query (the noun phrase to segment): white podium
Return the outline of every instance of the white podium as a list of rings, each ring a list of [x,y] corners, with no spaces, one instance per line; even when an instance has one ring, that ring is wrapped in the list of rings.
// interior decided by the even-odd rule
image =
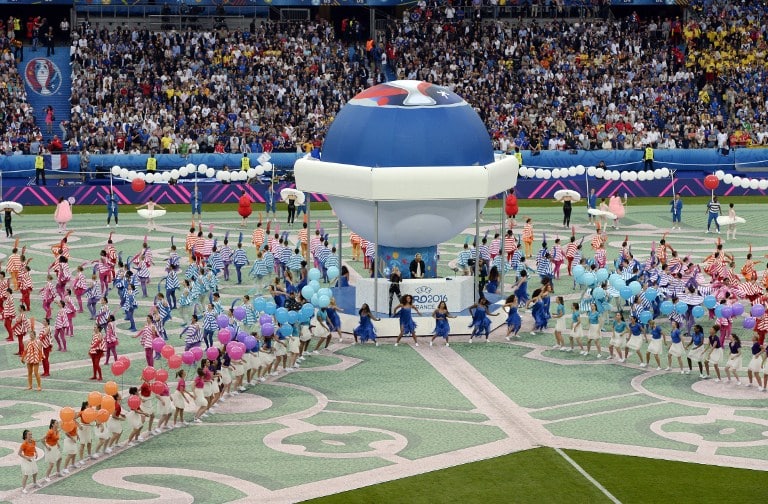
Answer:
[[[400,284],[401,295],[409,294],[413,296],[414,304],[424,316],[430,316],[441,301],[445,301],[449,311],[454,314],[458,314],[469,307],[474,303],[473,288],[474,277],[468,276],[459,277],[412,279],[405,279]],[[375,280],[371,278],[363,278],[357,280],[355,284],[356,292],[355,300],[356,308],[360,307],[363,303],[367,303],[373,311],[385,314],[388,310],[388,303],[390,282],[383,278],[378,278],[378,309],[374,305],[374,290]],[[399,300],[393,300],[393,307],[399,304]]]

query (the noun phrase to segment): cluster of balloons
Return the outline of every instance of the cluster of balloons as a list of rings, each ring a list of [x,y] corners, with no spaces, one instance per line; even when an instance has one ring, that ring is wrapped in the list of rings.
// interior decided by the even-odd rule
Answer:
[[[578,165],[567,168],[558,168],[552,169],[528,167],[524,166],[519,169],[519,175],[524,177],[542,179],[546,180],[582,176],[586,173],[589,176],[607,180],[620,181],[648,181],[656,179],[664,179],[670,176],[671,172],[667,167],[652,170],[634,171],[627,171],[611,170],[594,166],[585,167],[582,165]]]
[[[607,281],[617,291],[622,299],[627,300],[639,294],[642,290],[642,285],[637,281],[633,281],[628,284],[621,276],[615,273],[610,274],[606,268],[601,268],[593,272],[588,271],[582,265],[578,265],[573,268],[574,279],[577,283],[586,287],[593,287],[592,292],[592,298],[602,301],[608,297],[608,292],[600,286]]]
[[[332,296],[332,292],[330,288],[320,288],[320,281],[322,278],[322,272],[316,268],[311,268],[308,273],[308,283],[302,288],[301,293],[303,298],[310,301],[311,305],[321,308],[326,308],[330,303]],[[330,281],[335,280],[340,274],[339,268],[335,266],[328,267],[327,276]]]
[[[130,181],[132,189],[137,192],[143,191],[147,183],[165,183],[192,175],[196,173],[207,178],[215,178],[221,182],[244,181],[263,175],[267,171],[272,170],[272,163],[264,162],[246,171],[239,170],[235,171],[217,170],[204,164],[196,165],[190,163],[177,169],[170,170],[153,173],[147,173],[143,171],[129,170],[116,165],[111,168],[111,175]]]
[[[126,356],[121,356],[112,364],[111,369],[113,375],[118,376],[122,375],[124,372],[130,368],[131,363],[130,359]]]
[[[712,181],[713,177],[716,182],[722,181],[723,183],[744,189],[759,190],[768,190],[768,179],[757,179],[746,177],[735,176],[722,170],[717,170],[714,175],[708,175],[704,180],[704,186],[713,191],[719,185]]]
[[[104,394],[97,391],[92,391],[88,394],[87,399],[88,407],[84,409],[80,412],[80,421],[85,424],[90,424],[94,423],[101,424],[106,423],[115,410],[115,400],[113,396],[118,393],[118,384],[113,381],[109,381],[104,384]],[[76,427],[75,418],[77,414],[73,408],[69,407],[65,407],[60,410],[59,415],[62,429],[67,432],[73,431]]]

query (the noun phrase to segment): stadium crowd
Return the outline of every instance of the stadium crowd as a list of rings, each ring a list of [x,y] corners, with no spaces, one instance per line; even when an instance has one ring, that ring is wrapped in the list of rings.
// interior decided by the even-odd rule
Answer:
[[[731,5],[720,1],[694,2],[687,19],[631,16],[611,21],[590,15],[580,20],[518,18],[489,20],[463,14],[464,6],[421,2],[400,19],[391,21],[380,44],[343,36],[326,20],[297,23],[268,22],[252,26],[252,31],[172,32],[152,33],[146,30],[96,29],[85,23],[72,32],[72,120],[58,125],[67,150],[89,149],[91,153],[132,152],[164,153],[294,151],[320,146],[326,129],[342,105],[357,92],[388,77],[429,80],[452,88],[476,107],[500,149],[636,149],[651,145],[657,148],[723,148],[768,144],[768,96],[764,87],[768,25],[764,20],[766,7],[755,4]],[[23,143],[18,136],[35,132],[20,84],[5,86],[3,93],[17,93],[18,120],[4,122],[3,146]],[[521,14],[532,15],[533,2],[514,3]],[[470,2],[464,7],[472,12],[484,2]]]

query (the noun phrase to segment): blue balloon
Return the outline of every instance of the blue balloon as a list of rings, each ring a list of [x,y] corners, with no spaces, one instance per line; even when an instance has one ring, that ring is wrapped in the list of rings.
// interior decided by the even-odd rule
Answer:
[[[299,315],[300,314],[296,311],[289,311],[288,314],[287,318],[287,322],[290,324],[294,324],[298,321]]]
[[[279,324],[285,324],[288,320],[288,311],[285,307],[281,307],[276,309],[275,314],[275,318]]]
[[[612,273],[608,278],[609,284],[613,286],[620,280],[624,281],[623,280],[622,278],[619,274],[615,273]]]
[[[594,274],[590,272],[585,272],[580,278],[580,282],[586,286],[590,286],[595,284],[596,280],[595,274]]]
[[[330,305],[330,298],[327,296],[318,296],[318,305],[320,308],[324,308]]]
[[[701,306],[695,306],[692,310],[692,315],[697,319],[703,317],[705,314],[705,309]]]
[[[320,287],[318,280],[314,279],[313,279],[308,282],[308,286],[310,286],[316,294],[319,291]]]
[[[711,309],[715,308],[716,305],[717,307],[717,300],[715,296],[713,295],[706,295],[703,300],[703,304],[707,309]]]
[[[642,289],[642,285],[637,281],[632,281],[629,285],[633,295],[638,295],[641,291]]]
[[[311,268],[308,273],[308,277],[310,280],[319,281],[322,276],[322,272],[317,268]]]
[[[686,303],[682,301],[678,301],[674,306],[674,308],[675,312],[682,315],[683,314],[687,313],[688,307]]]
[[[279,334],[282,336],[287,337],[292,335],[293,331],[293,329],[291,325],[286,324],[279,327]]]
[[[327,288],[321,288],[317,291],[319,296],[328,296],[329,298],[333,297],[333,293],[331,289],[326,287]]]
[[[651,312],[647,310],[643,310],[639,315],[639,321],[644,324],[646,324],[652,320],[653,316]]]
[[[722,317],[722,309],[723,305],[719,305],[719,304],[715,306],[714,311],[716,317],[718,318]]]
[[[313,294],[313,295],[311,299],[311,304],[315,306],[319,306],[318,301],[319,303],[319,296],[317,293]]]
[[[601,268],[597,270],[596,275],[596,280],[598,283],[602,283],[606,281],[609,277],[609,273],[607,269],[603,268]]]
[[[311,320],[311,316],[306,314],[304,311],[300,311],[299,313],[298,311],[298,322],[303,324],[308,322]]]
[[[660,310],[662,314],[667,315],[671,314],[674,309],[674,305],[671,301],[667,300],[662,302],[660,306]]]
[[[602,312],[607,312],[611,310],[611,306],[610,302],[606,301],[603,301],[601,305],[602,309]]]
[[[622,299],[626,300],[630,299],[633,295],[631,288],[627,286],[625,286],[619,290],[619,293]]]
[[[314,313],[314,306],[310,303],[306,303],[301,307],[300,312],[305,314],[310,317],[315,314]]]
[[[604,289],[600,287],[597,287],[593,289],[592,293],[592,297],[597,300],[601,300],[605,299],[606,295],[606,293]]]
[[[263,312],[265,309],[266,305],[266,301],[264,298],[260,297],[258,298],[257,298],[253,301],[253,305],[256,312]]]
[[[337,278],[340,274],[339,268],[336,266],[330,266],[327,271],[327,275],[330,280],[333,280]]]
[[[652,288],[649,288],[645,291],[644,296],[647,301],[652,302],[655,300],[658,295],[658,293],[656,289]]]
[[[301,294],[303,298],[307,300],[311,299],[311,298],[314,293],[313,289],[308,285],[305,285],[301,290]]]
[[[578,278],[582,276],[586,271],[583,265],[577,265],[573,267],[572,271],[574,278]]]
[[[265,313],[269,314],[270,315],[274,315],[277,309],[277,307],[276,303],[272,301],[268,301],[265,305],[265,310],[264,308]]]

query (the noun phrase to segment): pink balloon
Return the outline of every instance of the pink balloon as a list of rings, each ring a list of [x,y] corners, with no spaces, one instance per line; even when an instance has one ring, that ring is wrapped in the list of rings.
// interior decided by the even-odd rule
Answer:
[[[166,344],[165,340],[161,337],[157,337],[152,340],[152,347],[155,352],[161,352],[163,348]]]
[[[217,348],[213,347],[209,347],[205,352],[206,356],[209,360],[213,360],[217,359],[219,355],[219,351]]]
[[[231,338],[231,334],[229,330],[227,329],[221,329],[218,333],[218,338],[219,342],[223,345],[225,345],[229,342]]]
[[[182,354],[181,359],[182,357],[182,362],[187,365],[191,365],[195,362],[195,358],[193,353],[191,352],[193,351],[186,351]]]
[[[155,377],[156,371],[153,366],[148,366],[144,368],[142,372],[142,376],[143,380],[148,381],[152,381]]]
[[[137,395],[131,395],[128,399],[127,403],[130,408],[130,409],[135,410],[139,409],[141,405],[141,398]]]
[[[231,359],[236,360],[237,360],[241,359],[244,353],[244,347],[238,344],[234,346],[230,349],[228,349],[228,353]]]
[[[169,376],[169,374],[167,370],[163,369],[157,369],[155,375],[155,380],[159,382],[166,382]]]
[[[192,353],[194,358],[194,361],[198,361],[202,359],[203,355],[203,350],[199,347],[193,347],[191,350]]]

